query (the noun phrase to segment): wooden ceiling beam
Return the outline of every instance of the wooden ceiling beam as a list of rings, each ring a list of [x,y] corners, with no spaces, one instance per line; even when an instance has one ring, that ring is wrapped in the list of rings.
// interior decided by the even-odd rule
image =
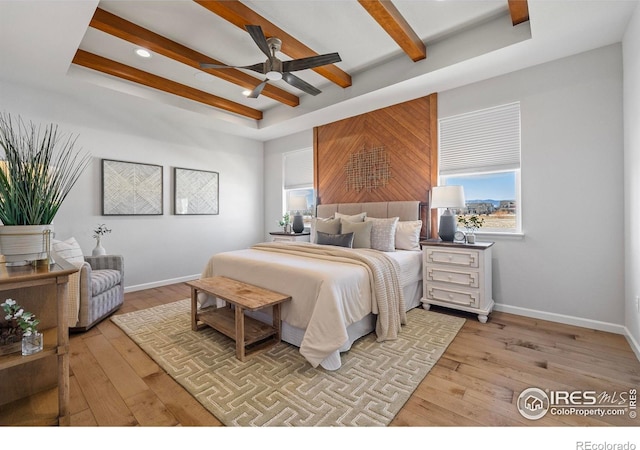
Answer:
[[[236,69],[201,69],[199,63],[225,64],[164,37],[99,8],[98,7],[89,25],[94,28],[147,49],[151,51],[210,74],[247,89],[251,90],[263,81]],[[299,106],[299,97],[275,86],[267,84],[261,94],[292,107]]]
[[[517,25],[524,22],[529,21],[529,17],[528,4],[527,0],[508,0],[508,4],[513,26]]]
[[[357,0],[360,4],[414,62],[425,59],[427,55],[425,45],[406,20],[390,0]]]
[[[267,37],[278,37],[282,42],[281,52],[294,59],[315,56],[319,54],[284,31],[237,0],[194,0],[195,2],[233,24],[244,30],[246,25],[259,25]],[[318,67],[311,69],[336,84],[344,88],[351,86],[351,76],[333,64]]]
[[[263,116],[262,112],[200,90],[158,76],[79,49],[76,53],[72,62],[77,65],[91,69],[119,78],[182,97],[217,108],[256,120],[261,120]]]

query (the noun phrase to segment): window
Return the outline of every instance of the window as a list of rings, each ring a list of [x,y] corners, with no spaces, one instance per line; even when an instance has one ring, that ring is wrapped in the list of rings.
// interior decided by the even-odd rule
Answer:
[[[284,178],[283,213],[291,211],[291,199],[295,197],[303,197],[306,199],[307,209],[302,213],[306,217],[311,216],[315,211],[315,195],[313,187],[313,149],[306,149],[283,154]]]
[[[520,174],[520,103],[514,103],[442,119],[439,121],[440,143],[440,159],[439,172],[441,185],[463,185],[466,205],[458,214],[467,215],[477,214],[484,218],[483,232],[504,232],[517,233],[521,231]]]

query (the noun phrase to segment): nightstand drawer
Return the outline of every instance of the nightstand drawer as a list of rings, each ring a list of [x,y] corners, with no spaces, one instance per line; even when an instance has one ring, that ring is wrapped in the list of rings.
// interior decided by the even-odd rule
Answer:
[[[479,272],[468,272],[449,270],[443,269],[439,267],[427,267],[426,276],[427,281],[435,281],[454,284],[474,288],[479,288]]]
[[[456,290],[444,288],[436,286],[428,286],[427,291],[427,299],[435,300],[449,303],[457,305],[462,305],[472,307],[476,307],[481,304],[480,297],[480,292],[469,292],[461,290]]]
[[[478,268],[479,266],[479,255],[478,251],[471,250],[469,251],[456,251],[452,250],[428,248],[426,254],[426,262],[428,263],[447,264],[461,267]]]

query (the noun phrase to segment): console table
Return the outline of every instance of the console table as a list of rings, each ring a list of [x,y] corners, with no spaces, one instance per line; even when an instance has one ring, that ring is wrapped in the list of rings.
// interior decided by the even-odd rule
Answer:
[[[14,267],[7,267],[5,263],[0,263],[0,298],[2,302],[11,297],[27,311],[32,312],[40,322],[37,328],[44,336],[44,347],[42,351],[28,356],[22,356],[21,351],[0,356],[0,378],[2,385],[0,392],[0,425],[12,425],[16,426],[31,425],[70,425],[69,398],[69,343],[67,313],[67,289],[69,275],[78,271],[76,267],[63,260],[59,260],[54,264],[30,265]]]

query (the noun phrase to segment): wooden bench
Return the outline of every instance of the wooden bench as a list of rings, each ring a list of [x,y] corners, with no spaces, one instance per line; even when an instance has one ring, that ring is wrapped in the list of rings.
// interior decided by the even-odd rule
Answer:
[[[268,290],[222,276],[215,276],[185,283],[191,287],[191,322],[192,330],[196,331],[207,325],[236,341],[236,357],[241,361],[251,354],[269,348],[279,342],[281,338],[281,304],[291,299],[289,296]],[[214,306],[198,309],[197,297],[200,292],[216,297],[227,302],[226,307],[218,308]],[[244,311],[255,311],[272,306],[272,325],[245,316]]]

